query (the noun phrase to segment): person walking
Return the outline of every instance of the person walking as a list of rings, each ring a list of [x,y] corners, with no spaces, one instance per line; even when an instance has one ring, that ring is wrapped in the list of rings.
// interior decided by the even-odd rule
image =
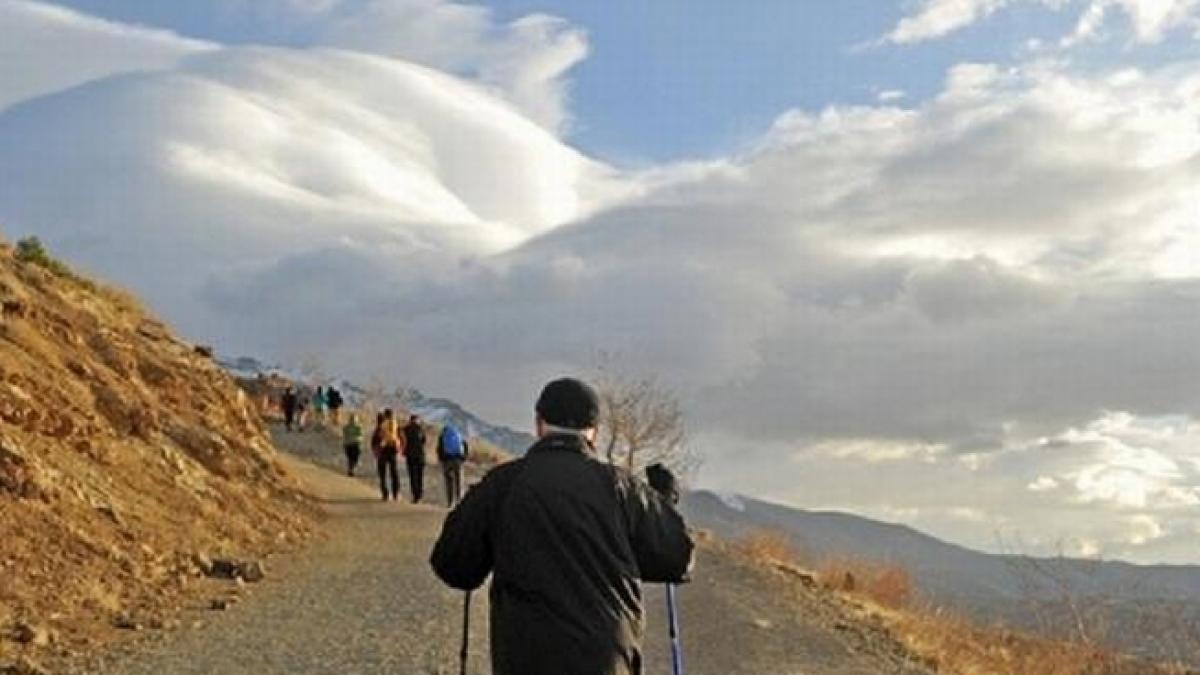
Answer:
[[[325,413],[327,406],[327,399],[326,394],[322,386],[318,386],[314,392],[311,400],[312,410],[315,422],[319,427],[325,423]]]
[[[379,443],[377,457],[377,468],[383,500],[398,500],[400,488],[397,459],[403,448],[403,437],[399,432],[398,424],[393,411],[389,408],[382,413],[377,429]]]
[[[284,416],[286,431],[292,431],[295,423],[298,410],[298,397],[295,388],[289,385],[284,392],[281,399],[281,406]]]
[[[643,612],[641,582],[678,583],[686,581],[692,564],[694,544],[674,503],[679,498],[675,478],[663,467],[655,489],[622,468],[597,460],[594,449],[599,405],[595,390],[577,379],[559,379],[545,386],[535,406],[538,441],[519,459],[494,468],[467,493],[448,516],[429,560],[434,571],[448,586],[467,591],[478,588],[491,573],[491,659],[493,675],[641,675]]]
[[[357,415],[351,414],[342,429],[344,450],[347,462],[347,476],[353,476],[361,454],[361,447],[363,436],[363,430]]]
[[[336,426],[341,424],[341,410],[344,404],[344,399],[342,394],[337,388],[330,386],[327,391],[326,396],[330,413],[331,423]]]
[[[426,459],[425,455],[426,433],[418,415],[411,415],[408,424],[403,428],[404,440],[404,452],[413,504],[421,501],[423,494],[423,481]]]
[[[437,455],[442,471],[448,508],[453,508],[461,498],[462,491],[463,467],[469,452],[468,443],[454,426],[448,422],[443,428],[438,438]]]

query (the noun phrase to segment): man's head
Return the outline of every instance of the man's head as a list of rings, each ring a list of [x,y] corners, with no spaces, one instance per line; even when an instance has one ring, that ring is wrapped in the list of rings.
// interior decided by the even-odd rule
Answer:
[[[393,410],[389,408],[384,408],[383,415],[384,419],[391,419],[395,416]]]
[[[537,431],[539,437],[558,431],[566,431],[578,433],[589,440],[594,440],[599,414],[599,399],[596,393],[589,385],[575,378],[562,378],[548,383],[544,388],[536,403]]]
[[[418,415],[414,414],[410,416],[409,423],[412,424],[418,424],[420,423],[420,419]]]

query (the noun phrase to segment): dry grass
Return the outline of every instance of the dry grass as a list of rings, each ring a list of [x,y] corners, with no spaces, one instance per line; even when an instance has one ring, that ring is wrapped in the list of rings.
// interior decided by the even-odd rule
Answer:
[[[817,560],[805,554],[787,535],[771,530],[758,530],[733,542],[732,549],[764,567],[812,570],[800,576],[815,579],[817,585],[838,596],[852,601],[848,606],[864,621],[881,621],[886,630],[915,656],[939,672],[969,675],[1183,675],[1194,672],[1180,666],[1156,664],[1135,660],[1106,649],[1043,638],[997,626],[982,626],[965,616],[927,607],[913,601],[917,592],[911,573],[900,565],[879,563],[850,557],[834,557]]]
[[[734,543],[735,548],[741,553],[754,561],[768,566],[779,564],[799,565],[803,562],[804,557],[799,550],[787,536],[773,530],[762,529],[753,532],[741,538]]]
[[[914,584],[911,574],[903,567],[893,564],[881,564],[850,557],[837,557],[824,560],[817,567],[816,577],[821,585],[826,588],[866,598],[884,607],[893,608],[906,607],[911,601],[914,594]]]
[[[891,632],[911,650],[933,665],[937,671],[962,675],[1024,675],[1034,673],[1041,675],[1183,675],[1188,670],[1178,666],[1153,664],[1129,658],[1108,650],[1060,641],[1047,640],[997,626],[983,627],[960,615],[939,611],[885,610],[876,611]]]

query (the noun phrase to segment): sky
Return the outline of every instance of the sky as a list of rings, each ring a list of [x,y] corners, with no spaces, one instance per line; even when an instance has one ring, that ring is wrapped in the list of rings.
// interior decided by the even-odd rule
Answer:
[[[186,3],[0,0],[0,231],[10,238],[36,233],[68,261],[136,291],[187,335],[228,352],[294,364],[311,359],[353,378],[379,377],[452,398],[496,421],[527,428],[535,392],[549,377],[591,370],[602,352],[630,374],[654,376],[680,395],[692,444],[706,459],[696,484],[812,508],[840,509],[906,524],[975,548],[1118,558],[1141,562],[1200,563],[1200,227],[1199,0],[846,0],[838,3],[612,2],[501,0],[479,5],[437,0],[202,0]]]

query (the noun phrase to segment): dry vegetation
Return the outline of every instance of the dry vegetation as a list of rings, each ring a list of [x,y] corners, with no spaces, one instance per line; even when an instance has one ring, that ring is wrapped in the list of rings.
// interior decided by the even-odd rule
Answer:
[[[808,556],[781,533],[765,530],[752,533],[733,543],[735,550],[764,566],[784,570],[807,585],[819,586],[851,601],[850,606],[861,619],[881,622],[895,638],[936,671],[961,675],[1180,675],[1196,673],[1180,665],[1150,663],[1130,658],[1100,647],[1062,640],[1048,640],[998,626],[982,626],[959,614],[925,606],[915,601],[916,593],[911,574],[900,566],[842,557],[818,559]]]
[[[86,280],[51,258],[40,246],[26,242],[19,251],[0,243],[0,571],[0,662],[66,654],[136,627],[163,624],[187,597],[205,557],[257,557],[307,537],[315,510],[281,469],[253,406],[231,380],[195,347],[176,338],[129,295]]]

